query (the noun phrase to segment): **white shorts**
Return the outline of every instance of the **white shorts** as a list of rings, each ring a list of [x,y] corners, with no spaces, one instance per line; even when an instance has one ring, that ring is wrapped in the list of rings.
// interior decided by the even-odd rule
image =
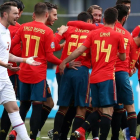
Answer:
[[[16,101],[16,98],[12,83],[11,83],[10,79],[6,81],[0,81],[0,104],[4,104],[10,101]]]

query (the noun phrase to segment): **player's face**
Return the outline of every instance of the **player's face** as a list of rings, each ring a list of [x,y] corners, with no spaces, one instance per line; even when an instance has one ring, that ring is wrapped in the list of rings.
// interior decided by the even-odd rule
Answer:
[[[131,4],[129,3],[122,3],[129,8],[128,16],[130,14],[131,10]]]
[[[93,9],[92,13],[91,13],[93,17],[93,23],[100,23],[102,18],[102,11],[97,9]]]
[[[17,20],[18,20],[19,16],[18,12],[19,14],[18,9],[19,8],[12,6],[11,5],[11,9],[8,15],[7,21],[9,24],[10,25],[15,25]]]
[[[49,13],[49,16],[47,20],[47,25],[51,25],[51,27],[58,18],[57,17],[57,10],[53,8]]]

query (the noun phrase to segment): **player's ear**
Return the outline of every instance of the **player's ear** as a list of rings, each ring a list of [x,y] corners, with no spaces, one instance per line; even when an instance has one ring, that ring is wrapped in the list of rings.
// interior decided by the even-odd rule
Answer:
[[[34,22],[35,18],[35,13],[33,12],[32,19]]]
[[[6,18],[8,17],[8,13],[7,12],[3,12],[3,17],[7,17]]]
[[[88,18],[87,23],[93,23],[91,19],[89,19]]]
[[[49,17],[49,13],[47,11],[46,13],[46,17],[48,18]]]

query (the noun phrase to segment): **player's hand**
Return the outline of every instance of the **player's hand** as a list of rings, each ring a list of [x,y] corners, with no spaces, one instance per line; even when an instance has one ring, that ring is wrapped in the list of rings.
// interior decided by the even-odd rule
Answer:
[[[37,59],[37,56],[33,56],[33,57],[26,58],[26,61],[25,62],[30,65],[35,66],[37,66],[41,64],[41,63],[34,60],[36,57]]]
[[[66,66],[67,65],[63,62],[59,65],[59,69],[60,75],[64,74],[64,70]]]
[[[129,76],[131,77],[135,72],[136,74],[136,67],[135,67],[130,71]]]
[[[58,34],[61,35],[67,31],[68,27],[69,26],[65,26],[63,25],[59,28],[57,28]]]
[[[74,68],[72,69],[79,70],[75,67],[80,67],[81,66],[81,62],[80,61],[76,61],[72,60],[74,61],[69,62],[69,68]]]
[[[12,67],[13,64],[12,63],[8,63],[7,65],[6,63],[6,68],[14,72],[16,72],[20,70],[20,67]]]

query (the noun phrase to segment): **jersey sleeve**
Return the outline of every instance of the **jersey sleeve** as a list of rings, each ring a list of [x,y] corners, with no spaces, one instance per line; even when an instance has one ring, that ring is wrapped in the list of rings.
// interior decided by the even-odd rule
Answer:
[[[67,26],[74,26],[81,29],[90,30],[94,30],[102,27],[105,25],[98,23],[94,24],[88,23],[81,21],[69,21],[67,24]]]
[[[132,36],[133,38],[138,36],[140,32],[140,25],[138,25],[132,32]]]
[[[83,46],[88,47],[86,48],[90,48],[92,46],[91,42],[92,44],[92,35],[93,37],[92,33],[94,32],[89,33],[89,34],[83,44]]]
[[[134,40],[132,40],[131,48],[130,53],[130,69],[133,69],[134,68],[139,56],[139,49]]]
[[[120,33],[118,38],[119,38],[118,51],[120,53],[125,53],[126,51],[125,45],[124,42],[124,38],[122,34]]]
[[[23,27],[24,26],[21,26],[13,38],[11,42],[11,51],[12,53],[14,46],[16,50],[16,48],[17,46],[15,45],[20,44],[21,39],[21,35]]]

